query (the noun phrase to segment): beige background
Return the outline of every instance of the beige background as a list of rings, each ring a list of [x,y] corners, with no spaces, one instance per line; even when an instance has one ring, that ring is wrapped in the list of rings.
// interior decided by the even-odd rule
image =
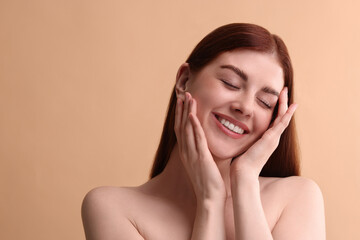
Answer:
[[[360,20],[357,16],[360,9],[359,0],[325,1],[250,0],[245,1],[98,1],[0,0],[0,239],[84,239],[80,213],[81,200],[90,188],[102,185],[137,185],[146,181],[160,134],[169,97],[177,69],[200,39],[215,27],[232,22],[247,22],[256,23],[283,37],[289,48],[295,68],[298,109],[296,114],[302,153],[302,167],[304,176],[314,179],[322,189],[325,200],[328,240],[360,239],[360,202],[360,114],[359,110],[360,80]]]

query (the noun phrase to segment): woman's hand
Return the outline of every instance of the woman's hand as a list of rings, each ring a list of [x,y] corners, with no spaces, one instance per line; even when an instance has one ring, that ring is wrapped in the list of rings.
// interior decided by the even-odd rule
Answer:
[[[264,133],[262,137],[257,141],[244,153],[238,157],[234,159],[231,165],[231,177],[236,183],[239,177],[247,177],[254,178],[258,179],[260,173],[265,164],[271,155],[275,150],[278,146],[281,135],[288,125],[297,107],[297,104],[292,104],[289,108],[287,104],[288,100],[288,91],[286,86],[281,92],[279,98],[279,102],[278,113],[276,118],[273,123],[268,130]]]
[[[224,200],[226,196],[225,185],[217,166],[214,161],[208,148],[205,135],[201,125],[196,115],[196,101],[192,97],[190,93],[186,92],[184,102],[178,97],[175,116],[175,126],[174,126],[178,144],[180,157],[191,181],[198,201],[209,200]]]

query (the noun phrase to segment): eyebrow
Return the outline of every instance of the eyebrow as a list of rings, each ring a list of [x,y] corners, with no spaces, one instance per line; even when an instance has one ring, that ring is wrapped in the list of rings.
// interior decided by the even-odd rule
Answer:
[[[279,97],[279,93],[273,89],[269,87],[266,87],[262,88],[262,90],[263,92],[271,94],[276,96]]]
[[[245,81],[249,80],[248,79],[248,75],[243,71],[235,66],[231,65],[222,65],[219,67],[223,69],[227,69],[231,70],[239,76]],[[261,89],[263,90],[262,91],[266,93],[274,95],[278,97],[279,97],[279,92],[269,87],[265,87]]]
[[[220,67],[224,69],[229,69],[236,73],[239,76],[245,81],[249,80],[248,79],[248,77],[246,73],[240,69],[232,65],[221,65]]]

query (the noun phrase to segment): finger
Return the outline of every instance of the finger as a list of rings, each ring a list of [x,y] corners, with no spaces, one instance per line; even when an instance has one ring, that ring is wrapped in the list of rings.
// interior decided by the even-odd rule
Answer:
[[[192,110],[189,115],[194,131],[195,143],[196,148],[199,153],[201,153],[201,151],[207,148],[207,144],[206,137],[200,122],[198,118],[197,117],[196,112],[197,108],[197,104],[195,99],[193,99],[193,106]]]
[[[278,112],[278,116],[283,116],[286,112],[288,108],[288,88],[286,87],[285,86],[281,93],[279,99],[279,105]]]
[[[183,131],[185,127],[188,116],[189,102],[190,94],[187,92],[185,92],[185,100],[183,106],[182,118],[181,125],[181,131]]]
[[[176,104],[175,114],[175,118],[174,129],[178,139],[179,137],[180,139],[180,131],[182,115],[183,109],[183,101],[179,98],[178,97]]]
[[[282,117],[286,112],[288,108],[288,88],[286,87],[284,87],[281,92],[279,98],[278,106],[278,110],[277,115],[272,125],[270,126],[273,126],[279,123],[279,122]]]
[[[185,126],[183,140],[182,139],[184,148],[186,148],[186,154],[188,155],[188,159],[191,160],[192,159],[196,159],[198,154],[197,153],[195,141],[194,130],[190,118],[189,120],[189,115],[188,115]],[[193,107],[193,99],[190,98],[189,101],[189,110],[190,112]]]
[[[191,113],[196,116],[197,112],[197,103],[195,99],[194,99],[190,94],[192,102],[191,104],[191,108],[189,112],[190,113]]]
[[[298,105],[296,104],[292,104],[287,110],[286,112],[273,127],[269,129],[266,133],[269,132],[268,136],[269,135],[272,137],[276,137],[280,138],[281,135],[288,125]]]
[[[189,117],[192,123],[194,131],[195,140],[195,144],[198,151],[202,151],[201,150],[206,148],[207,146],[205,135],[200,123],[197,117],[191,113],[190,113]]]
[[[185,135],[185,127],[187,119],[188,103],[188,94],[189,93],[185,92],[185,100],[183,100],[181,109],[179,109],[179,111],[181,110],[181,117],[179,117],[179,125],[178,134],[179,138],[178,141],[180,152],[183,156],[184,157],[186,157],[187,148],[186,144]]]

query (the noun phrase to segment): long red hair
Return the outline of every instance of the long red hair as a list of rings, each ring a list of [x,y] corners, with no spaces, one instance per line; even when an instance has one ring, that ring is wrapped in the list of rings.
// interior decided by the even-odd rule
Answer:
[[[218,56],[221,53],[235,49],[244,49],[267,53],[275,53],[283,70],[285,87],[288,86],[288,104],[293,103],[294,97],[293,74],[293,70],[289,54],[285,44],[277,35],[272,34],[264,28],[257,25],[244,23],[233,23],[217,28],[202,39],[194,49],[186,61],[189,65],[192,72],[196,73]],[[300,175],[297,138],[294,118],[293,117],[288,126],[281,136],[279,144],[261,171],[260,176],[269,177],[283,177]],[[162,134],[150,175],[151,179],[163,171],[170,157],[170,155],[176,143],[176,136],[174,130],[175,114],[176,98],[175,87],[174,87],[168,108],[167,116],[164,125]],[[277,113],[277,106],[274,111],[273,120]]]

